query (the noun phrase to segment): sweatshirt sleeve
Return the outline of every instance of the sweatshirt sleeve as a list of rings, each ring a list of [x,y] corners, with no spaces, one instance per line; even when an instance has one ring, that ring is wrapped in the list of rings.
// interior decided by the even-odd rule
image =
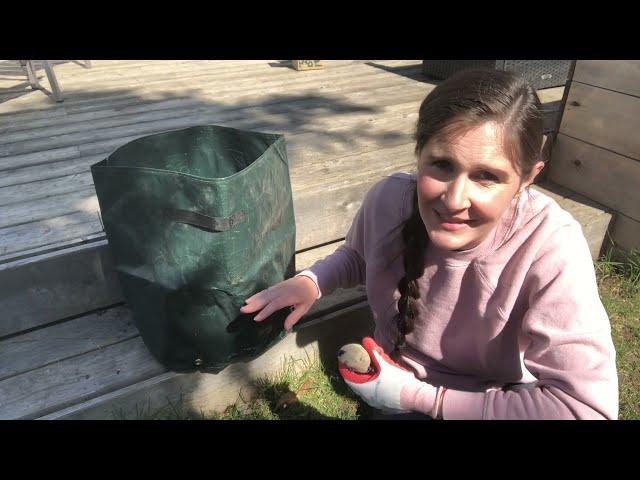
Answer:
[[[447,390],[443,402],[443,415],[445,419],[618,419],[618,381],[610,322],[600,299],[592,260],[587,243],[576,221],[557,230],[533,263],[522,286],[529,306],[522,320],[522,336],[526,347],[523,353],[523,364],[538,380],[527,387],[516,390],[491,389],[485,392],[468,392]]]
[[[389,239],[393,237],[392,233],[402,221],[408,193],[412,184],[408,174],[395,174],[379,181],[369,189],[361,206],[357,212],[343,244],[334,252],[316,263],[302,274],[312,272],[308,276],[314,280],[319,290],[319,295],[328,295],[338,288],[350,288],[366,283],[366,267],[368,262],[376,262],[386,256],[380,255],[381,251],[387,252]]]

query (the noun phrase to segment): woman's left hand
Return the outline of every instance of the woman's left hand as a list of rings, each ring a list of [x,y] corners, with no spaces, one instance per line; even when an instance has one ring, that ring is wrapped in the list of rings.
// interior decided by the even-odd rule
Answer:
[[[349,387],[368,404],[387,413],[405,413],[411,411],[420,411],[435,418],[435,404],[437,388],[416,378],[414,374],[391,359],[377,343],[370,336],[363,339],[362,345],[369,354],[374,370],[372,374],[360,374],[349,369],[342,363],[338,362],[339,371]]]

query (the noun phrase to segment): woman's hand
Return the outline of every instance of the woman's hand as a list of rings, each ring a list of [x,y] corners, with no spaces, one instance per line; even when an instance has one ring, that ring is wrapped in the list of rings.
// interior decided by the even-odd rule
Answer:
[[[391,359],[377,343],[371,337],[364,337],[362,344],[371,358],[374,372],[363,374],[352,371],[339,361],[339,371],[347,384],[354,392],[368,404],[387,413],[404,413],[410,411],[419,411],[435,418],[438,412],[437,400],[440,393],[437,388],[417,379],[414,374]]]
[[[247,314],[261,311],[254,318],[255,321],[261,321],[280,309],[290,306],[295,309],[290,313],[285,320],[284,325],[285,330],[290,330],[310,308],[318,297],[318,290],[313,280],[305,276],[297,276],[276,284],[269,288],[257,293],[245,300],[246,305],[240,308],[241,313]]]

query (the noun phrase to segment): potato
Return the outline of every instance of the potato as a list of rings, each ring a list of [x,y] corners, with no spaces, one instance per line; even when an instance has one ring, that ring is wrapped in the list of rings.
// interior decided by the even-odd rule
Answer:
[[[371,361],[369,355],[362,345],[355,343],[349,344],[342,346],[338,353],[338,360],[351,370],[355,372],[364,374],[369,372]]]

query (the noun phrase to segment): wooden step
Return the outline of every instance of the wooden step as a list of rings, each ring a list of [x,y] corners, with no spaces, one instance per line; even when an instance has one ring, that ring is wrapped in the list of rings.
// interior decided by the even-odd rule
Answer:
[[[138,419],[155,410],[183,401],[192,412],[220,411],[241,399],[250,399],[254,392],[255,380],[273,375],[282,369],[285,363],[292,362],[300,369],[307,360],[317,359],[325,365],[334,364],[337,350],[344,344],[361,341],[363,337],[373,335],[373,321],[366,299],[346,307],[342,307],[331,313],[315,317],[314,321],[301,325],[283,340],[253,361],[233,363],[217,374],[198,373],[182,374],[167,372],[66,408],[38,418],[47,420],[62,419]]]
[[[134,324],[131,312],[123,303],[84,315],[62,319],[42,327],[11,334],[0,340],[0,418],[37,418],[63,409],[84,410],[76,405],[87,403],[92,409],[112,403],[114,397],[137,395],[159,387],[165,394],[174,383],[196,387],[206,375],[195,374],[189,375],[171,373],[154,359],[145,346]],[[299,358],[310,345],[326,355],[326,345],[336,333],[325,333],[325,327],[318,325],[351,311],[362,320],[369,318],[364,287],[338,291],[317,301],[297,327],[293,343],[291,337],[277,346],[265,357],[247,363],[240,363],[214,376],[212,387],[220,391],[221,398],[228,399],[238,392],[233,389],[242,384],[242,377],[249,372],[265,372],[274,367],[275,360],[283,355]],[[296,254],[298,270],[307,268],[339,247],[342,241]]]
[[[123,305],[59,323],[0,341],[0,419],[73,418],[93,419],[130,418],[142,409],[163,407],[182,398],[195,410],[220,410],[237,400],[239,393],[250,394],[251,380],[276,372],[284,360],[299,360],[316,355],[323,361],[335,361],[335,353],[341,344],[358,340],[371,333],[372,324],[364,287],[357,288],[339,291],[319,300],[291,334],[260,356],[250,361],[234,362],[217,374],[201,373],[177,373],[169,371],[151,356],[134,324],[130,310]]]
[[[605,207],[579,194],[547,180],[540,184],[532,185],[532,188],[540,191],[553,198],[563,209],[567,211],[580,223],[594,261],[600,256],[602,247],[604,242],[613,217],[611,211]]]

